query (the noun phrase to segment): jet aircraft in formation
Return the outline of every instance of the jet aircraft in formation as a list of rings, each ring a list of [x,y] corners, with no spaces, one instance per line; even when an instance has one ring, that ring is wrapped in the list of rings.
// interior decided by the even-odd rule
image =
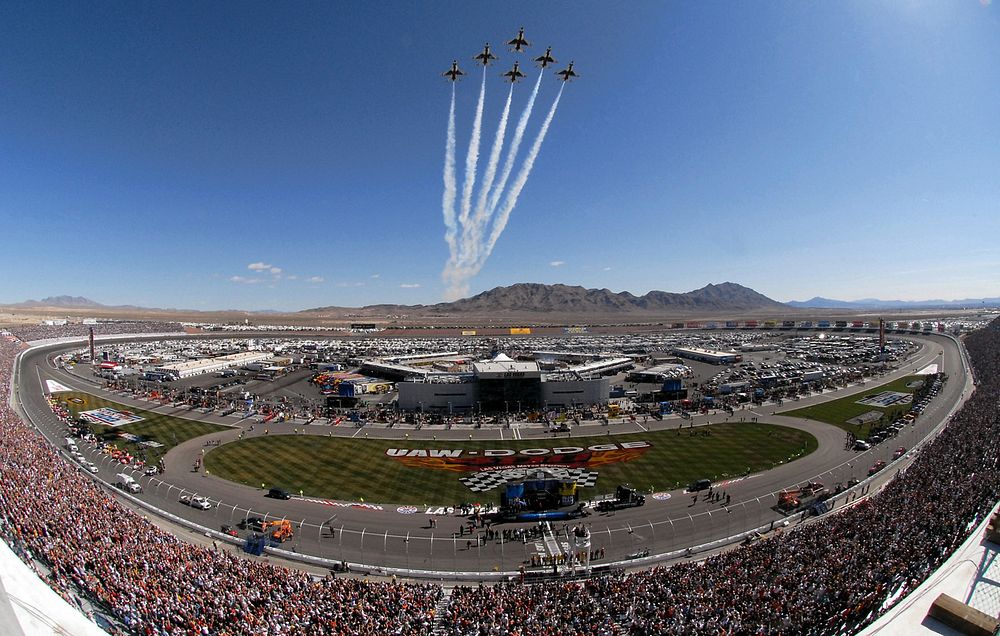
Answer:
[[[547,48],[544,54],[534,59],[534,61],[538,63],[543,70],[549,64],[553,64],[557,61],[551,56],[552,47],[547,47]]]
[[[521,78],[525,77],[525,74],[519,71],[519,62],[515,61],[513,68],[509,71],[501,75],[512,83],[518,82]]]
[[[579,76],[579,75],[573,71],[574,62],[571,61],[566,69],[557,72],[556,75],[561,76],[563,83]]]
[[[486,43],[482,52],[472,58],[484,67],[489,65],[499,58],[490,51],[490,44]],[[520,27],[517,37],[505,43],[514,51],[519,52],[531,45],[524,38],[524,27]],[[533,59],[543,70],[550,65],[554,65],[556,61],[551,54],[552,47],[547,47],[545,53]],[[519,69],[519,62],[515,61],[513,68],[509,71],[500,74],[513,84],[526,76]],[[569,81],[580,76],[573,70],[574,62],[570,62],[567,68],[556,72],[563,82]],[[458,68],[456,59],[452,64],[451,69],[441,74],[447,77],[453,82],[457,81],[459,77],[467,74]]]
[[[459,77],[466,74],[458,68],[457,64],[457,60],[454,60],[450,70],[443,72],[442,75],[448,77],[454,83]]]
[[[485,43],[484,50],[473,58],[478,61],[484,66],[488,65],[494,60],[499,59],[490,52],[490,43]]]
[[[524,27],[521,27],[517,36],[513,39],[508,41],[507,44],[514,52],[521,52],[523,48],[529,47],[530,43],[524,39]]]

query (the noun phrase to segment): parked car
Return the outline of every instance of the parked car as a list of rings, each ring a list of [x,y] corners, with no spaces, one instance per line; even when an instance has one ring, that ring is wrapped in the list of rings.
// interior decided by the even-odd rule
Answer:
[[[187,495],[182,495],[178,501],[183,504],[206,511],[212,507],[211,503],[204,497]]]
[[[886,461],[879,460],[870,468],[868,472],[869,476],[873,475],[883,469],[886,465]]]
[[[694,492],[708,489],[711,485],[711,480],[707,479],[702,479],[691,483],[688,489],[690,492]]]
[[[265,520],[261,517],[257,516],[250,516],[243,520],[239,522],[239,526],[244,529],[258,529]]]

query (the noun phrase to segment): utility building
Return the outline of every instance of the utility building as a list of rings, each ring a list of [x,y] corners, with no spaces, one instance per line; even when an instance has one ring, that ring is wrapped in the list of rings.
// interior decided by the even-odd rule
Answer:
[[[577,373],[570,371],[544,375],[537,362],[516,361],[501,353],[491,359],[472,363],[472,373],[458,374],[428,374],[423,378],[398,383],[399,396],[398,403],[402,410],[428,410],[440,412],[511,412],[551,407],[558,408],[606,403],[608,399],[608,382],[606,378],[586,379]]]

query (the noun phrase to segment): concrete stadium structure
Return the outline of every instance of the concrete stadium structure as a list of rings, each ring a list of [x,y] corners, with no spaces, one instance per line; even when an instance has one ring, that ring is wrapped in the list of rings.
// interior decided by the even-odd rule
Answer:
[[[682,508],[678,508],[672,518],[668,509],[669,503],[665,500],[662,508],[640,511],[637,515],[623,514],[614,520],[608,519],[608,538],[614,533],[614,542],[623,558],[636,545],[652,545],[654,556],[663,557],[668,556],[680,557],[685,542],[690,545],[694,542],[708,540],[708,544],[713,544],[712,537],[718,537],[726,543],[732,542],[735,532],[731,526],[720,530],[718,521],[709,514],[707,519],[698,520],[689,513],[685,516]],[[364,537],[367,529],[369,537],[373,535],[378,541],[368,540],[368,559],[377,558],[384,563],[390,564],[386,572],[410,570],[411,560],[420,563],[419,558],[411,554],[411,549],[416,553],[421,541],[426,541],[426,537],[418,537],[414,529],[417,525],[402,526],[397,522],[410,518],[400,512],[398,516],[380,515],[368,520],[364,518],[366,511],[353,511],[349,506],[343,510],[345,523],[356,524],[357,528],[364,528],[360,533],[360,542],[356,541],[358,532],[351,536],[352,529],[341,525],[338,530],[341,543],[339,547],[341,556],[346,553],[343,541],[347,543],[347,553],[356,558],[358,554],[364,559],[366,546]],[[951,387],[947,398],[942,397],[943,402],[934,412],[928,412],[922,425],[928,427],[920,433],[932,435],[944,421],[951,417],[955,409],[950,406],[964,400],[971,385],[966,382],[967,366],[958,346],[952,349],[943,339],[934,341],[934,352],[925,351],[912,363],[918,366],[937,358],[936,349],[941,342],[948,349],[949,365],[953,375],[960,379]],[[171,492],[179,488],[190,490],[200,488],[204,491],[204,477],[197,475],[185,475],[181,472],[169,476],[170,482],[161,481],[154,485],[154,480],[148,480],[149,487],[148,504],[161,508],[172,514],[193,516],[195,525],[200,518],[189,509],[175,505],[168,505]],[[728,486],[742,503],[742,510],[737,509],[737,514],[741,514],[743,524],[753,526],[754,517],[751,503],[751,514],[747,514],[747,502],[751,502],[767,495],[766,488],[774,488],[778,482],[770,482],[767,474],[757,478]],[[774,472],[781,483],[793,483],[809,478],[805,474],[833,474],[839,471],[844,472],[843,466],[833,463],[796,466],[794,462]],[[323,522],[316,522],[315,507],[309,508],[304,501],[289,502],[289,510],[278,513],[291,515],[302,511],[302,526],[315,532],[318,538],[322,536]],[[56,433],[58,427],[50,425],[51,414],[46,415],[44,404],[32,401],[23,406],[33,422],[48,435]],[[21,365],[40,364],[46,376],[69,382],[70,380],[53,368],[45,365],[44,351],[36,351],[34,357],[22,356]],[[233,502],[230,518],[238,511],[242,514],[241,502],[230,497],[238,491],[238,487],[230,491],[227,487],[220,490],[219,498],[226,497],[226,503]],[[504,361],[500,361],[500,368],[484,367],[485,374],[500,373],[500,377],[486,377],[487,380],[504,380],[503,373],[518,373],[518,368],[503,369]],[[463,557],[465,567],[475,567],[477,551],[480,555],[480,566],[492,563],[489,559],[483,564],[480,549],[470,549]],[[328,541],[326,548],[327,557],[336,557],[337,543]],[[248,516],[252,505],[259,509],[259,492],[245,505]],[[437,546],[438,552],[446,552],[454,539],[442,537],[444,550]],[[235,437],[236,429],[215,437],[225,441]],[[453,558],[455,569],[459,569],[460,554],[456,548]],[[371,526],[387,527],[385,534],[371,532]],[[37,388],[21,391],[20,399],[26,399]],[[216,517],[222,514],[224,518],[229,508],[219,505]],[[437,564],[448,564],[451,555],[444,557],[438,556]],[[680,526],[680,520],[686,518],[690,524],[690,530]],[[634,539],[637,529],[642,535],[642,543],[636,543]],[[186,449],[177,449],[183,452],[197,452],[196,444]],[[865,487],[874,486],[877,491],[880,481],[874,479]],[[648,520],[650,533],[646,534],[641,524]],[[434,538],[432,532],[429,544],[431,551],[435,550]],[[644,564],[650,561],[641,558],[633,561],[633,564]],[[733,524],[732,518],[726,519],[727,515],[723,515],[726,525]],[[655,519],[651,515],[667,514],[663,519]],[[511,376],[516,379],[534,379],[527,376]],[[847,506],[847,498],[843,502],[837,501],[833,504]],[[357,512],[358,516],[348,518],[347,512]],[[305,520],[308,514],[312,524],[319,524],[307,526]],[[816,461],[829,461],[829,457],[817,457]],[[874,448],[870,460],[879,456]],[[624,422],[622,428],[614,432],[633,432],[632,430],[624,431]],[[540,370],[538,384],[544,384]],[[319,550],[322,555],[324,548],[320,539]],[[330,509],[319,508],[328,516]],[[381,551],[373,546],[381,542]],[[443,572],[439,570],[434,573],[435,578]],[[900,467],[906,466],[904,457]],[[94,392],[94,387],[83,387]],[[161,490],[166,491],[166,498],[161,494]],[[24,372],[22,379],[31,374]],[[396,434],[385,430],[386,435]],[[616,525],[614,532],[609,525]],[[383,523],[391,520],[397,523]],[[798,471],[793,475],[791,469]],[[707,550],[716,549],[710,546]],[[716,547],[725,543],[717,543]],[[422,563],[427,563],[426,557]]]
[[[444,412],[519,412],[526,409],[607,404],[610,383],[604,377],[588,378],[572,370],[554,373],[543,372],[536,361],[515,361],[502,353],[489,360],[472,363],[472,372],[463,374],[425,374],[423,379],[398,382],[399,409]],[[603,367],[595,366],[590,372]]]

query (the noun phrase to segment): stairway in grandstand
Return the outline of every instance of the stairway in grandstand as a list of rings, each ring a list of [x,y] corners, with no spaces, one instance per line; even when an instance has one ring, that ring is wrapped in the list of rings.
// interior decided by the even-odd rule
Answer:
[[[431,634],[436,635],[441,635],[448,634],[444,622],[444,613],[449,603],[453,588],[446,587],[442,587],[442,594],[434,608],[434,619]]]

